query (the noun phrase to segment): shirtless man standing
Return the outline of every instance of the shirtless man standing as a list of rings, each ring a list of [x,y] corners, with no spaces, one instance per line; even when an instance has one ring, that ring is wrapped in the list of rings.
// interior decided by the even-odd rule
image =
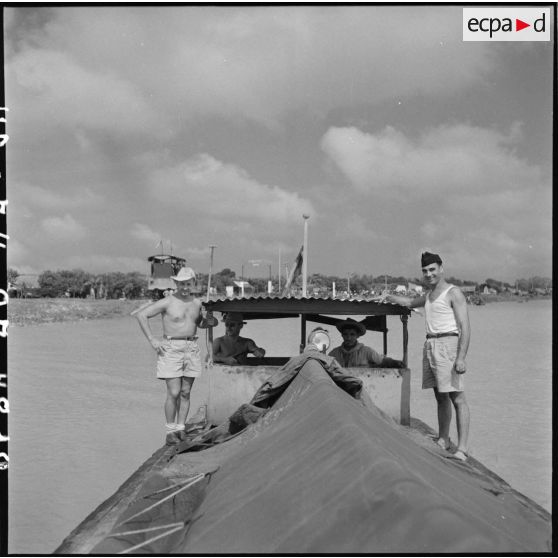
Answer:
[[[216,321],[209,325],[204,315],[201,301],[191,295],[191,290],[195,283],[195,273],[191,268],[183,267],[176,276],[172,276],[177,288],[174,293],[153,303],[137,312],[136,317],[143,332],[158,356],[157,363],[157,377],[166,381],[167,394],[164,408],[166,420],[166,427],[168,432],[184,430],[190,404],[190,392],[195,379],[201,375],[201,359],[196,333],[197,327],[212,327]],[[149,319],[160,314],[162,318],[163,330],[163,341],[154,337],[149,324]]]
[[[420,257],[423,277],[430,290],[425,294],[416,298],[411,298],[393,295],[387,295],[384,300],[412,308],[424,306],[425,312],[426,340],[423,351],[423,389],[433,388],[437,404],[439,431],[437,442],[443,449],[449,449],[450,445],[449,433],[453,406],[456,412],[458,443],[456,450],[450,457],[466,462],[468,455],[469,409],[465,396],[463,375],[466,371],[465,360],[470,340],[470,327],[466,300],[461,290],[445,281],[442,261],[439,255],[426,252]]]
[[[224,336],[216,338],[213,342],[213,362],[231,365],[246,364],[247,355],[250,353],[260,358],[265,356],[265,350],[257,346],[253,340],[249,338],[244,338],[239,335],[244,323],[242,314],[235,312],[228,312],[224,320],[226,331]]]

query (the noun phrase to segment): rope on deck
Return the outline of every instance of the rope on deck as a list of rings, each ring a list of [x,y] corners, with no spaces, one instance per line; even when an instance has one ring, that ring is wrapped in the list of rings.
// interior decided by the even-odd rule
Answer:
[[[139,516],[144,513],[153,509],[168,500],[172,498],[179,493],[184,490],[190,487],[199,481],[203,479],[207,475],[201,473],[195,476],[188,480],[188,482],[177,490],[148,507],[143,509],[129,517],[126,518],[122,521],[115,525],[119,526]]]
[[[135,530],[125,531],[115,533],[111,533],[108,537],[115,537],[132,535],[144,533],[159,530],[166,528],[173,528],[179,526],[183,526],[185,522],[176,522],[172,523],[153,527],[144,528]]]
[[[121,551],[117,554],[126,554],[132,552],[157,540],[164,537],[169,535],[183,528],[185,524],[181,523],[179,525],[161,534],[151,538],[143,542],[124,550]]]
[[[174,489],[180,487],[186,483],[190,483],[189,482],[194,479],[200,474],[192,477],[189,477],[182,481],[177,483],[172,484],[166,487],[144,495],[140,498],[143,500],[144,499],[152,498],[151,497]],[[139,497],[136,502],[140,500]]]

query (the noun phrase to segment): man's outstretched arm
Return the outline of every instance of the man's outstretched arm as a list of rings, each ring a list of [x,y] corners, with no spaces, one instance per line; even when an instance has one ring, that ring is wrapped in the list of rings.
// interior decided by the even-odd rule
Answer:
[[[422,295],[418,297],[404,297],[404,296],[388,294],[383,299],[383,301],[391,302],[403,306],[411,308],[420,307],[424,306],[426,299],[426,295]]]

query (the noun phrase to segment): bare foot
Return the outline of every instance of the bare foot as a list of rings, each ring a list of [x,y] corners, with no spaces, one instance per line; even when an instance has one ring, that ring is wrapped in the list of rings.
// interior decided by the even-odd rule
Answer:
[[[468,455],[465,451],[457,449],[454,453],[447,456],[450,459],[452,459],[464,462],[468,460]]]
[[[435,439],[435,442],[438,446],[447,451],[450,447],[450,442],[442,438],[439,438]]]

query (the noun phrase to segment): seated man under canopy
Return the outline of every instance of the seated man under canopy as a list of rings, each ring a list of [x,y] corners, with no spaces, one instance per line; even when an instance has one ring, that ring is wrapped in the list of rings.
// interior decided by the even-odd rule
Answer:
[[[403,362],[380,354],[373,349],[357,341],[362,336],[366,333],[366,328],[364,324],[348,317],[346,320],[337,323],[336,327],[343,337],[343,343],[334,349],[328,354],[337,360],[342,367],[379,367],[404,368]]]
[[[225,327],[225,335],[217,338],[213,342],[213,362],[234,365],[245,364],[247,360],[248,354],[252,354],[256,357],[260,358],[265,356],[265,350],[257,346],[252,339],[241,337],[239,334],[245,322],[244,322],[242,313],[230,312],[226,314],[224,321]]]

